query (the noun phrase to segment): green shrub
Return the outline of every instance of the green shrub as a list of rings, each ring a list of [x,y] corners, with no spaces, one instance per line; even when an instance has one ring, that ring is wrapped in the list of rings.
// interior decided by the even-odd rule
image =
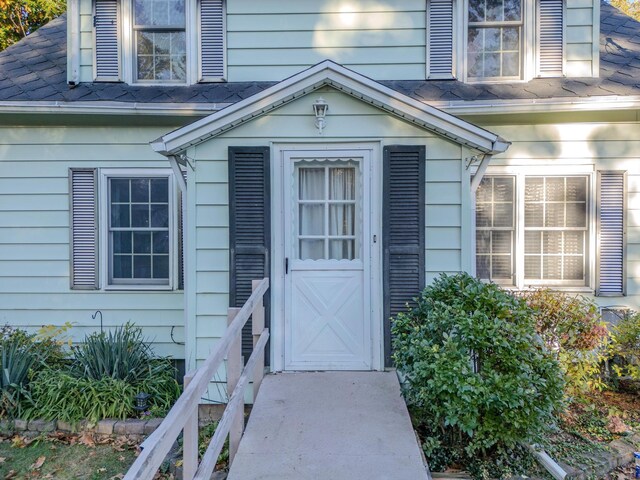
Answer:
[[[615,356],[618,364],[613,364],[613,369],[617,376],[622,377],[630,377],[635,380],[640,380],[640,313],[634,312],[629,315],[625,316],[618,324],[612,328],[610,350],[610,355]]]
[[[579,394],[592,390],[601,390],[604,386],[601,374],[601,365],[605,359],[608,331],[600,316],[598,307],[593,301],[578,295],[574,296],[548,289],[540,289],[522,293],[521,295],[533,311],[536,329],[542,338],[549,351],[553,352],[565,374],[567,392],[571,394]]]
[[[397,315],[392,326],[395,364],[404,376],[404,395],[426,437],[425,452],[466,456],[466,463],[472,456],[486,458],[496,451],[516,448],[518,443],[529,440],[553,420],[553,414],[562,404],[563,379],[557,361],[550,355],[536,333],[531,312],[523,301],[515,298],[492,284],[485,284],[466,274],[452,276],[442,275],[418,297],[416,307]]]

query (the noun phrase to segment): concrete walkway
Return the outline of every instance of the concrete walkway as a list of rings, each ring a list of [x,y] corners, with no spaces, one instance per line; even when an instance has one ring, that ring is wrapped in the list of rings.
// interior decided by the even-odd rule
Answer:
[[[396,372],[309,372],[276,374],[265,377],[238,451],[227,480],[249,480],[253,479],[274,480],[347,480],[369,479],[418,480],[430,478],[423,461],[405,404],[401,397]]]

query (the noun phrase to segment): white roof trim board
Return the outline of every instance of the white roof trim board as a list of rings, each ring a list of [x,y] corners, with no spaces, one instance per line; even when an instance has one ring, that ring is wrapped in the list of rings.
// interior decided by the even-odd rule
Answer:
[[[221,134],[307,94],[327,85],[386,111],[393,115],[481,152],[491,154],[503,153],[510,144],[495,134],[468,122],[411,98],[331,61],[326,60],[244,100],[186,126],[169,133],[152,142],[151,146],[155,151],[164,155],[171,155],[179,153],[189,147]]]

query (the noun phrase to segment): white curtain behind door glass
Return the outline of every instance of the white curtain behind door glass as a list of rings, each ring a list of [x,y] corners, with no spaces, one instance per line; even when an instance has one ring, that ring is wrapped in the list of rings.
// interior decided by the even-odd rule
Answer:
[[[342,162],[322,167],[311,166],[298,168],[298,211],[297,226],[299,259],[306,260],[332,259],[339,260],[351,260],[357,258],[356,227],[356,170],[351,162]]]
[[[324,203],[319,204],[315,203],[304,203],[305,200],[326,200],[325,185],[325,168],[299,168],[299,198],[300,202],[299,217],[299,235],[303,236],[310,235],[314,235],[322,236],[326,235],[325,229],[325,207]],[[300,259],[311,259],[315,260],[325,258],[325,243],[324,239],[300,239]]]
[[[355,205],[352,203],[334,203],[330,205],[329,224],[329,235],[334,236],[353,236],[355,223]],[[330,168],[329,186],[330,196],[329,200],[355,200],[355,168]],[[354,259],[354,241],[351,239],[336,239],[330,241],[329,250],[329,258],[338,260],[345,259]]]

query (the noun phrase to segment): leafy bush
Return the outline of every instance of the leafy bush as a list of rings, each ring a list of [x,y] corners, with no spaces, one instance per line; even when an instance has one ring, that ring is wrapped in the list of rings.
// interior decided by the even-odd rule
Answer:
[[[523,301],[515,298],[492,284],[485,284],[466,274],[452,276],[442,275],[416,299],[418,305],[396,316],[392,326],[395,364],[404,376],[404,394],[426,438],[424,449],[428,457],[435,455],[463,456],[466,464],[474,457],[486,458],[495,452],[512,450],[520,442],[528,440],[552,420],[554,411],[562,406],[563,379],[557,361],[550,355],[536,333],[531,312]]]
[[[521,294],[533,312],[536,329],[544,341],[547,347],[556,357],[565,373],[568,393],[577,394],[596,389],[601,390],[604,385],[601,375],[600,367],[605,358],[608,333],[606,326],[601,320],[597,305],[592,301],[581,296],[574,296],[548,289],[540,289]]]
[[[23,330],[5,326],[0,329],[0,416],[8,415],[14,417],[20,414],[21,401],[28,390],[29,376],[47,366],[58,365],[64,362],[65,354],[62,347],[62,343],[58,337],[69,327],[44,327],[36,334],[30,334]]]
[[[613,371],[620,377],[630,377],[635,380],[640,380],[640,313],[634,312],[629,315],[624,317],[618,324],[612,328],[610,350],[610,354],[619,358],[615,359],[621,364],[613,364]]]
[[[86,337],[84,343],[73,349],[73,362],[69,369],[47,369],[36,375],[30,385],[31,392],[24,418],[58,419],[72,422],[84,419],[95,421],[105,418],[124,418],[137,415],[134,406],[134,396],[142,391],[151,394],[152,409],[157,412],[166,412],[181,392],[175,378],[175,370],[168,358],[157,358],[143,338],[141,329],[128,324],[108,333],[95,333]]]

